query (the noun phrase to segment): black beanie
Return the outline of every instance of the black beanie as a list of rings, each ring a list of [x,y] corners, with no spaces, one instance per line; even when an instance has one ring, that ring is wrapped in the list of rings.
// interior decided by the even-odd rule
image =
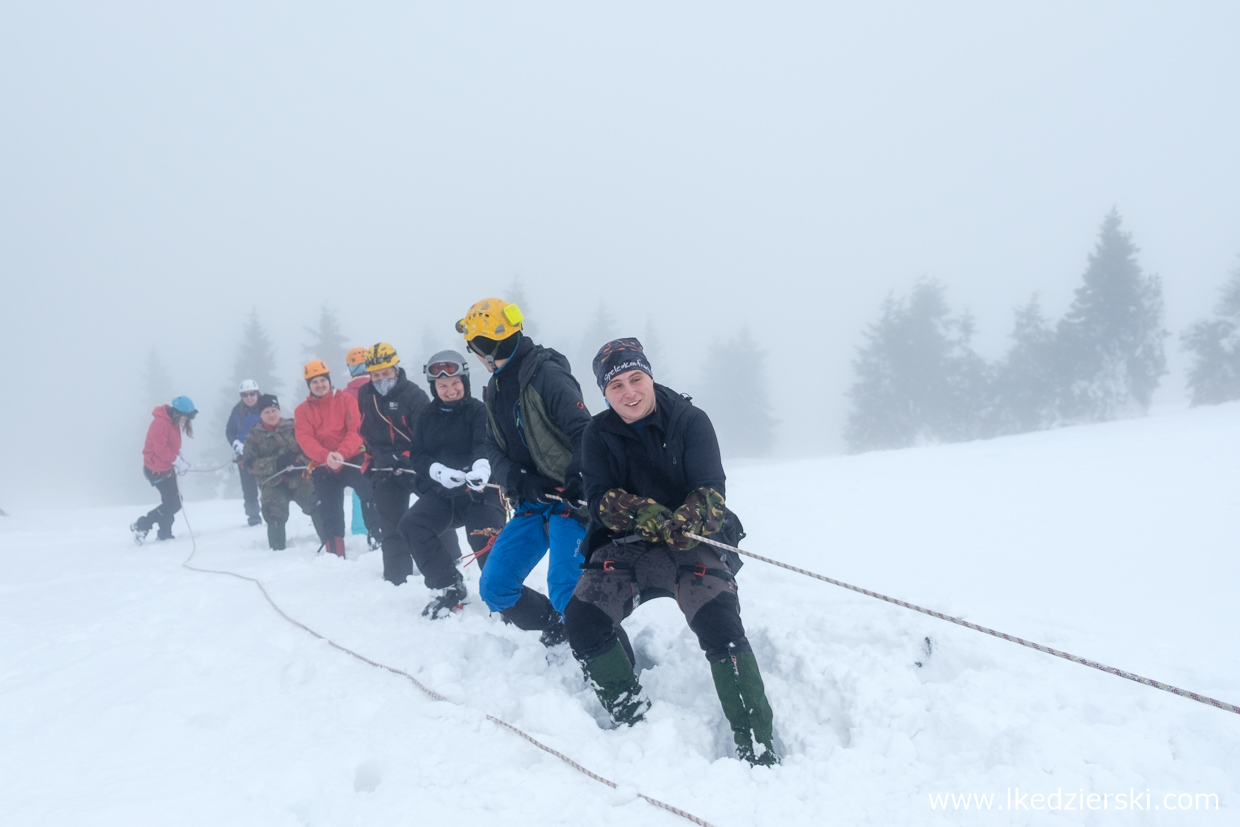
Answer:
[[[256,403],[256,407],[260,413],[270,407],[280,408],[279,402],[277,396],[273,394],[261,394]]]
[[[600,390],[605,389],[606,385],[618,375],[634,370],[640,370],[653,378],[651,366],[638,339],[630,337],[612,340],[601,347],[593,361],[593,370]]]

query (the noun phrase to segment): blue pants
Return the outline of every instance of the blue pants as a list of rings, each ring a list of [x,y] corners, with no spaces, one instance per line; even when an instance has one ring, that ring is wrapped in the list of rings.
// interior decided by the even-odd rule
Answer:
[[[557,512],[564,507],[558,504],[520,503],[513,518],[506,524],[497,538],[482,572],[479,589],[482,599],[493,612],[500,612],[515,606],[522,593],[523,581],[550,549],[550,560],[547,585],[552,606],[562,613],[572,595],[581,571],[582,558],[578,548],[585,535],[585,528],[574,518]]]

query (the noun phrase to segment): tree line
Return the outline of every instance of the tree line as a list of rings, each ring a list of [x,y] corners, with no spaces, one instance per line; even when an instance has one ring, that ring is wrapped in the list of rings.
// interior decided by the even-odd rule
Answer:
[[[1131,235],[1123,230],[1120,215],[1114,208],[1103,220],[1094,249],[1068,312],[1053,324],[1046,318],[1036,295],[1015,310],[1009,349],[998,362],[989,363],[972,348],[976,322],[968,312],[954,316],[946,301],[943,286],[933,279],[918,283],[907,298],[890,296],[883,303],[878,320],[867,327],[856,353],[845,439],[850,452],[972,440],[1145,414],[1166,370],[1163,292],[1159,277],[1143,273]],[[1213,318],[1195,323],[1180,338],[1194,360],[1188,380],[1192,406],[1240,399],[1240,268],[1231,277]]]

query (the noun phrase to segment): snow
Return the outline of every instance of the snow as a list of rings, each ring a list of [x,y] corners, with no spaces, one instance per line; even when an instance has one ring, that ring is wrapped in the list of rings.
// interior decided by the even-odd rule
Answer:
[[[239,501],[187,502],[194,537],[178,515],[175,542],[134,547],[125,528],[145,507],[17,513],[0,520],[0,823],[7,825],[689,824],[637,797],[650,795],[717,825],[900,824],[1176,824],[1225,823],[1240,791],[1240,717],[751,560],[740,574],[743,617],[764,671],[785,763],[776,769],[752,768],[731,758],[730,739],[703,657],[672,600],[645,603],[627,623],[653,707],[647,721],[631,729],[610,730],[566,649],[548,654],[531,635],[502,624],[475,601],[449,620],[429,622],[418,615],[429,595],[418,580],[397,589],[383,581],[377,552],[346,561],[315,553],[312,528],[298,512],[289,524],[290,550],[270,552],[261,528],[247,529]],[[1238,580],[1240,404],[955,446],[731,467],[729,499],[750,532],[743,547],[838,579],[1232,703],[1240,703],[1240,626],[1232,592]],[[432,701],[404,677],[363,663],[281,618],[252,582],[182,567],[197,542],[191,565],[256,578],[287,615],[348,649],[414,676],[450,701]],[[1108,795],[1108,809],[1033,810],[1028,795],[1057,793]],[[486,718],[505,720],[619,785],[606,788]],[[994,810],[984,815],[932,808],[929,797],[943,793],[994,795]],[[1180,793],[1215,795],[1223,813],[1166,811]],[[1142,793],[1142,809],[1117,811],[1116,794]],[[1009,809],[1008,791],[1019,788],[1027,808]],[[545,588],[543,567],[529,581]]]

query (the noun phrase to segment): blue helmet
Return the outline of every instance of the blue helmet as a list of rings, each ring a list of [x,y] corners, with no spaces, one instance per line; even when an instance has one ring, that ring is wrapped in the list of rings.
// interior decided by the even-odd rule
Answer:
[[[189,419],[193,419],[198,412],[190,398],[186,396],[180,396],[173,399],[170,406],[176,411],[184,415]]]

